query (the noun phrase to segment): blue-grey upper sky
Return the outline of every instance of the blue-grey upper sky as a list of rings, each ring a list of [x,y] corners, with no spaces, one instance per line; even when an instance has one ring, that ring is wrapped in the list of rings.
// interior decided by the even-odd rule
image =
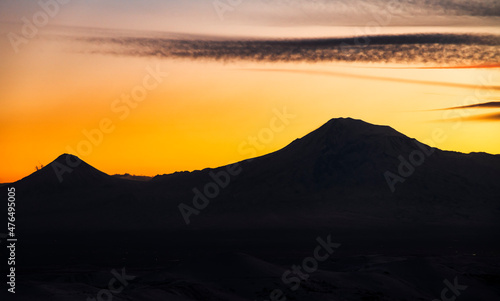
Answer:
[[[30,21],[37,13],[44,10],[40,3],[45,3],[45,9],[51,12],[50,25],[58,25],[163,31],[193,33],[234,34],[240,33],[244,35],[278,27],[331,26],[350,26],[375,27],[400,26],[476,26],[481,25],[493,27],[500,25],[500,1],[492,0],[467,1],[463,0],[162,0],[58,0],[42,0],[38,1],[18,0],[2,0],[0,4],[0,21],[20,22],[24,16]]]

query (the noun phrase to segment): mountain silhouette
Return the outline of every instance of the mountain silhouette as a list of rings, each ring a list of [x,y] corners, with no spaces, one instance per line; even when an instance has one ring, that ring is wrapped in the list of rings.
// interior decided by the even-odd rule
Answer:
[[[31,188],[35,187],[39,189],[53,189],[62,187],[69,188],[90,185],[101,185],[113,182],[113,178],[105,173],[98,170],[80,159],[76,156],[68,154],[62,154],[49,164],[39,170],[15,183],[18,185],[29,186],[26,188]]]
[[[331,120],[313,132],[268,155],[246,160],[230,166],[156,176],[151,181],[134,181],[110,176],[83,162],[73,167],[68,166],[80,159],[65,153],[45,167],[14,184],[24,200],[21,206],[31,227],[38,229],[49,228],[116,230],[149,228],[156,229],[233,227],[238,228],[302,226],[311,228],[342,224],[389,224],[393,223],[452,224],[466,224],[496,225],[500,214],[500,156],[481,153],[465,154],[432,148],[402,134],[387,126],[380,126],[349,118],[340,118]],[[190,211],[188,227],[182,209]],[[195,207],[194,199],[206,203]],[[72,170],[58,175],[57,170],[66,171],[66,167]],[[233,176],[228,170],[236,171]]]
[[[497,295],[494,264],[499,250],[498,237],[500,213],[500,156],[481,153],[464,154],[431,148],[386,126],[380,126],[349,118],[330,119],[326,124],[275,152],[226,166],[156,176],[149,180],[126,175],[109,176],[71,154],[63,154],[42,169],[16,182],[0,187],[5,196],[7,187],[15,187],[15,232],[19,242],[16,254],[22,277],[18,277],[20,292],[28,300],[52,300],[55,294],[65,300],[80,300],[99,297],[109,285],[112,267],[134,277],[117,298],[153,300],[269,300],[274,289],[280,288],[290,299],[305,300],[345,299],[434,300],[443,291],[445,278],[469,287],[459,298],[466,300],[494,300]],[[318,269],[294,292],[281,278],[296,264],[305,269],[306,261],[316,257],[317,246],[332,246],[326,240],[338,246],[327,260],[317,261]],[[8,216],[4,205],[3,214]]]

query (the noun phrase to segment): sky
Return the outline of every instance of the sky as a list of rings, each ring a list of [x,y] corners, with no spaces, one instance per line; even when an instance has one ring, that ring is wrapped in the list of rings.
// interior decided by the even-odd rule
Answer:
[[[0,55],[2,59],[0,101],[1,183],[15,181],[35,171],[35,167],[48,164],[62,153],[72,153],[108,174],[153,175],[219,166],[277,150],[334,118],[350,117],[377,124],[389,125],[408,136],[445,150],[500,154],[500,18],[499,1],[320,1],[281,0],[181,1],[26,1],[0,1]]]

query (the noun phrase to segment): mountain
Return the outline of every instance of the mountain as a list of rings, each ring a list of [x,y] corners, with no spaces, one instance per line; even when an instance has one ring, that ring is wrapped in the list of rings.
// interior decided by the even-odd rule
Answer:
[[[453,225],[498,225],[500,208],[500,156],[481,153],[465,154],[431,148],[386,126],[373,125],[359,120],[339,118],[331,120],[316,130],[273,153],[219,168],[157,176],[148,181],[134,181],[108,175],[83,162],[71,168],[71,162],[79,162],[75,156],[64,154],[42,169],[13,184],[24,201],[19,206],[25,213],[26,227],[39,230],[48,229],[116,231],[123,230],[154,229],[252,228],[327,227],[334,225],[387,225],[405,223]]]
[[[91,166],[76,156],[68,154],[63,154],[47,165],[32,174],[16,182],[15,185],[26,190],[28,192],[51,192],[55,193],[59,191],[75,189],[91,186],[95,186],[99,187],[108,185],[118,182],[115,178]]]

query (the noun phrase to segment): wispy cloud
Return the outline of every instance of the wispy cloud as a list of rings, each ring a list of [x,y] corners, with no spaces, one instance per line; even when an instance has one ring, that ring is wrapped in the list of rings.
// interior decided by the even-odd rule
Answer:
[[[454,118],[438,120],[435,121],[442,122],[450,122],[465,121],[469,122],[470,121],[481,121],[479,122],[491,121],[495,122],[500,121],[500,113],[492,113],[488,114],[484,114],[468,116]]]
[[[390,67],[376,66],[372,68],[383,69],[500,69],[500,64],[497,64],[493,63],[491,64],[476,65],[456,66],[424,66],[426,67],[418,66],[414,66],[394,67]]]
[[[500,121],[500,113],[495,113],[491,114],[486,114],[477,116],[473,116],[468,119],[475,120],[492,121]]]
[[[449,110],[458,109],[477,108],[500,108],[500,102],[487,102],[485,103],[481,103],[469,105],[454,107],[452,107],[440,109],[437,110]]]
[[[400,0],[395,3],[390,3],[390,1],[378,0],[317,0],[313,1],[295,0],[266,0],[266,3],[273,5],[285,5],[295,7],[301,10],[310,12],[314,11],[318,12],[325,11],[329,12],[340,9],[342,13],[350,12],[355,13],[359,13],[365,11],[370,11],[374,13],[384,10],[391,6],[393,11],[405,15],[413,16],[423,14],[439,15],[474,16],[488,17],[491,16],[500,16],[500,6],[497,0],[492,0],[467,1],[463,0]]]
[[[163,58],[231,61],[238,60],[276,62],[313,62],[336,61],[342,62],[411,63],[445,66],[474,66],[499,65],[498,51],[500,44],[500,36],[491,35],[453,34],[412,34],[408,35],[384,35],[349,38],[261,40],[213,39],[180,39],[133,37],[85,37],[73,38],[84,43],[78,51],[115,55],[142,56],[154,56]]]
[[[326,76],[347,77],[360,79],[375,80],[387,81],[403,83],[416,84],[420,84],[436,86],[458,88],[473,89],[496,90],[500,90],[500,86],[473,85],[467,84],[444,82],[427,81],[408,79],[386,77],[355,74],[339,72],[325,71],[308,70],[286,69],[263,69],[245,69],[249,70],[265,72],[278,72],[297,73],[302,74],[321,75]]]
[[[469,116],[464,116],[456,118],[447,119],[439,120],[444,122],[467,121],[500,121],[500,112],[494,112],[496,113],[482,114],[474,115],[466,114]],[[437,109],[437,111],[447,110],[470,109],[495,109],[500,108],[500,102],[487,102],[483,103],[479,103],[470,105],[465,105],[461,106]]]

